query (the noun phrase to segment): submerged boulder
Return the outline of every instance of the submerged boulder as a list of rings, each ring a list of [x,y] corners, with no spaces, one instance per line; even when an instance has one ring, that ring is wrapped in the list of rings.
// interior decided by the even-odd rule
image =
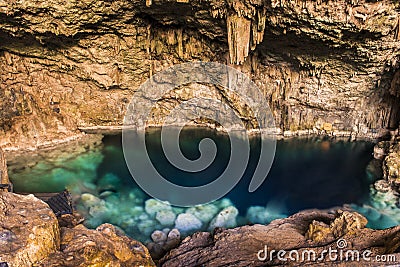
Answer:
[[[59,227],[56,216],[47,204],[32,195],[20,195],[7,192],[0,192],[0,262],[6,262],[10,266],[31,266],[35,263],[46,258],[50,254],[55,252],[59,249],[60,243]]]

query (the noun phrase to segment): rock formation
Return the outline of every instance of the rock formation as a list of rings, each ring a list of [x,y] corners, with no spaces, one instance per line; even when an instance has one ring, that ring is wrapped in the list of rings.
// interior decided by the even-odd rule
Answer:
[[[397,129],[399,120],[399,23],[398,2],[389,0],[379,1],[313,1],[309,0],[299,1],[276,0],[270,1],[166,1],[160,0],[150,1],[74,1],[67,4],[63,1],[27,1],[19,2],[4,0],[0,2],[0,144],[8,149],[36,147],[80,136],[82,130],[121,126],[127,103],[140,85],[154,73],[178,63],[196,60],[213,61],[230,64],[249,75],[263,92],[273,112],[281,134],[306,133],[351,134],[355,136],[378,136],[384,134],[386,129]],[[205,85],[191,85],[185,90],[178,90],[160,99],[155,111],[162,119],[174,107],[189,96],[191,91],[201,91]],[[218,90],[215,97],[226,102],[246,120],[249,114],[242,113],[243,102]]]
[[[9,188],[5,188],[6,185],[10,183],[8,175],[7,164],[5,156],[0,146],[0,183],[2,186],[0,187],[0,191],[8,191]]]
[[[146,248],[139,242],[129,238],[119,231],[113,225],[105,224],[100,226],[95,230],[90,230],[81,225],[71,228],[61,228],[61,250],[54,253],[44,260],[40,262],[39,266],[69,266],[73,267],[80,266],[124,266],[128,267],[137,266],[144,266],[146,267],[155,266]]]
[[[259,225],[245,226],[227,230],[219,229],[213,233],[205,232],[200,232],[183,240],[179,247],[170,251],[165,257],[160,260],[159,266],[214,266],[270,266],[283,264],[297,266],[300,262],[309,266],[315,265],[326,266],[348,266],[349,262],[340,258],[340,250],[345,256],[347,251],[357,251],[361,254],[367,250],[369,259],[374,259],[375,255],[386,255],[391,254],[393,259],[400,256],[399,252],[400,242],[399,235],[400,227],[377,231],[365,228],[366,219],[359,214],[347,211],[340,211],[333,213],[312,210],[298,213],[288,218],[276,220],[268,225]],[[360,261],[353,260],[352,264],[362,266],[374,266],[375,262],[364,260],[360,255]],[[330,250],[336,250],[336,259],[330,258],[326,252]],[[289,260],[289,253],[293,250],[298,252],[290,255],[294,260]],[[318,259],[322,254],[325,253],[325,257]],[[283,254],[280,250],[284,250],[287,255]],[[295,260],[298,254],[300,260]],[[302,258],[303,252],[307,255]],[[277,253],[281,253],[279,258]]]
[[[0,262],[6,262],[12,266],[31,266],[35,263],[47,257],[58,250],[60,246],[60,238],[58,222],[56,217],[48,205],[31,195],[25,196],[18,195],[6,192],[0,192]]]
[[[23,196],[7,192],[0,192],[0,263],[7,263],[9,267],[20,266],[123,266],[129,267],[136,266],[155,266],[146,247],[140,243],[126,236],[112,225],[106,224],[100,226],[95,230],[90,230],[82,225],[72,226],[76,223],[68,223],[70,228],[60,227],[56,217],[48,205],[32,195]],[[68,221],[73,222],[74,217]],[[65,218],[60,219],[65,222]]]

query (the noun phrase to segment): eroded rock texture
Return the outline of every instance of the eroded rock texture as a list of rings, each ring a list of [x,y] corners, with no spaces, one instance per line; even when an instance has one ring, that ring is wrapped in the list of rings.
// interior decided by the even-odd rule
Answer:
[[[9,180],[7,166],[7,162],[3,151],[0,146],[0,184],[3,184],[3,187],[5,184],[9,184],[10,181]],[[8,191],[8,188],[0,188],[0,191]]]
[[[300,261],[305,266],[350,266],[377,266],[375,260],[363,260],[361,256],[359,261],[355,260],[343,261],[339,258],[341,250],[344,256],[348,250],[359,251],[360,255],[366,250],[370,250],[370,259],[375,259],[374,256],[392,254],[393,258],[399,257],[398,250],[400,243],[399,235],[400,227],[383,230],[375,230],[364,228],[367,220],[359,214],[347,211],[340,211],[336,213],[329,213],[315,210],[300,212],[288,218],[276,220],[267,225],[261,225],[245,226],[232,229],[216,231],[212,233],[201,232],[185,239],[178,248],[171,250],[165,257],[161,259],[159,265],[167,267],[174,266],[270,266],[282,265],[298,266]],[[330,250],[336,250],[338,258],[330,258],[326,251],[322,255],[323,250]],[[287,254],[279,257],[287,260],[280,260],[277,256],[278,250],[285,250]],[[289,254],[292,249],[299,253],[299,260],[296,260],[296,253],[290,255],[294,260],[289,259]]]
[[[24,196],[6,192],[0,192],[0,262],[6,262],[11,266],[31,266],[35,263],[47,257],[59,249],[60,243],[60,236],[57,218],[47,204],[36,198],[32,195]]]
[[[41,262],[38,266],[69,266],[73,267],[78,266],[115,266],[130,267],[137,266],[150,267],[155,266],[145,246],[139,242],[129,238],[117,230],[114,226],[108,224],[104,224],[99,226],[96,230],[89,230],[81,224],[73,228],[61,228],[61,251],[52,254],[46,259]]]
[[[0,144],[6,147],[33,147],[79,135],[79,130],[97,126],[121,126],[126,106],[141,83],[153,74],[177,63],[197,60],[212,61],[231,64],[251,77],[263,92],[270,105],[281,133],[292,131],[339,133],[344,131],[359,135],[373,136],[383,134],[384,129],[398,127],[399,115],[399,23],[398,2],[389,0],[379,1],[319,1],[303,0],[241,1],[187,0],[169,1],[158,0],[136,1],[69,1],[51,0],[19,1],[1,0],[0,5],[0,129],[1,133]],[[164,116],[186,96],[164,96],[158,103],[159,113]],[[230,104],[240,115],[240,101],[221,93],[220,98]],[[189,90],[202,90],[199,85]]]
[[[131,267],[138,266],[149,267],[154,265],[147,248],[139,242],[128,237],[114,226],[107,224],[100,225],[96,230],[90,230],[80,224],[80,217],[70,215],[59,218],[61,225],[70,227],[60,227],[56,217],[47,204],[32,195],[25,196],[7,192],[0,192],[0,263],[7,263],[9,267],[30,266],[121,266]]]

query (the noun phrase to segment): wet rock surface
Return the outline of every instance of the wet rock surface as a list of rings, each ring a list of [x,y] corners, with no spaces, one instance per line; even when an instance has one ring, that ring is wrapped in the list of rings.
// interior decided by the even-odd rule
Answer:
[[[298,265],[299,261],[292,260],[280,261],[276,253],[280,250],[290,251],[297,250],[300,254],[307,250],[313,250],[319,257],[323,250],[333,249],[345,251],[352,250],[357,250],[361,253],[366,250],[371,250],[371,259],[376,255],[392,254],[398,258],[400,254],[396,254],[400,246],[400,227],[383,230],[374,230],[365,228],[366,219],[359,214],[350,211],[328,212],[312,210],[298,213],[288,218],[275,220],[268,225],[259,225],[245,226],[227,230],[219,229],[212,233],[200,232],[186,238],[177,248],[172,250],[158,262],[160,266],[251,266]],[[301,264],[327,266],[345,266],[350,263],[338,259],[330,260],[328,256],[318,261],[304,259]],[[377,263],[365,261],[352,261],[353,266],[372,266]],[[274,250],[271,260],[268,253]],[[318,235],[315,235],[317,227],[320,227]],[[268,251],[264,250],[267,246]]]

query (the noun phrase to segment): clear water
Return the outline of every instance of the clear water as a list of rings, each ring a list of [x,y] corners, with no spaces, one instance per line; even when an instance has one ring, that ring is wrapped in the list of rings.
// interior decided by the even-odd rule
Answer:
[[[256,223],[261,222],[266,223],[273,218],[286,216],[307,208],[328,208],[345,204],[361,205],[368,202],[371,182],[366,175],[366,167],[372,159],[373,144],[365,141],[348,142],[341,140],[314,138],[303,138],[277,141],[277,149],[273,165],[266,181],[256,192],[250,194],[247,190],[253,170],[258,162],[258,150],[259,140],[255,137],[251,142],[250,162],[244,176],[236,187],[226,195],[224,201],[214,204],[220,210],[231,205],[238,209],[239,215],[235,221],[237,225],[251,222]],[[94,227],[103,222],[110,222],[118,225],[136,238],[144,240],[154,229],[165,227],[154,221],[154,216],[145,213],[145,202],[149,197],[139,189],[130,175],[125,163],[122,151],[120,135],[112,135],[103,137],[102,144],[83,147],[79,145],[70,151],[60,151],[29,156],[29,162],[17,157],[9,162],[10,168],[10,176],[13,181],[15,190],[21,192],[38,192],[61,191],[66,187],[71,190],[78,204],[78,209],[88,217],[88,225]],[[229,140],[226,136],[210,130],[196,129],[187,129],[181,133],[180,143],[183,154],[192,159],[199,157],[198,144],[203,137],[212,138],[217,143],[218,151],[216,159],[210,167],[197,174],[186,173],[171,166],[163,155],[158,131],[149,132],[146,139],[147,146],[151,159],[159,171],[174,183],[191,186],[208,183],[221,174],[227,164],[230,155]],[[79,196],[83,193],[89,193],[102,201],[102,206],[93,208],[83,205]],[[259,215],[266,210],[268,214],[265,222]],[[186,210],[172,208],[176,215]],[[131,224],[140,225],[146,226],[133,228]]]

